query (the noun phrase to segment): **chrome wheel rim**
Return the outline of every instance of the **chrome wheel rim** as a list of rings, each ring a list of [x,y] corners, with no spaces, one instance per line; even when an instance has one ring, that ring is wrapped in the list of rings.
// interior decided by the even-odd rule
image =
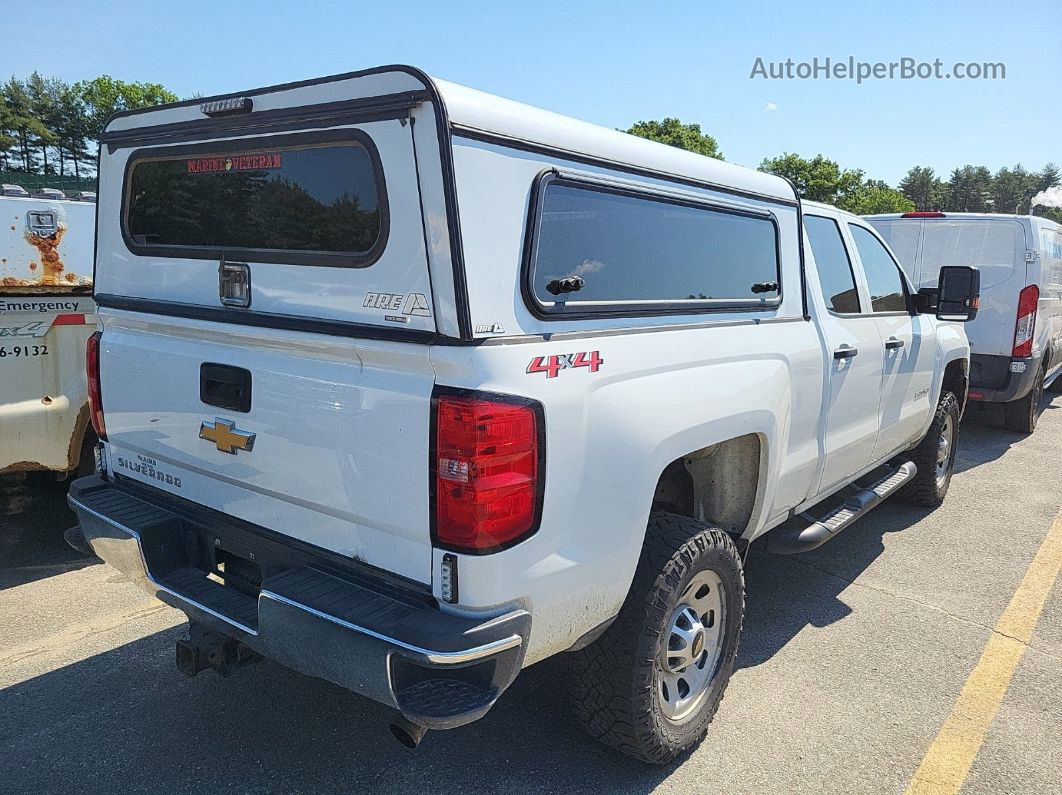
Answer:
[[[955,438],[955,431],[952,418],[949,414],[945,419],[938,442],[936,466],[936,482],[938,487],[943,486],[949,474]]]
[[[696,574],[680,597],[677,605],[672,612],[657,661],[657,694],[662,713],[673,722],[682,722],[694,713],[706,694],[713,679],[722,650],[726,613],[726,602],[721,579],[714,571],[706,570]]]

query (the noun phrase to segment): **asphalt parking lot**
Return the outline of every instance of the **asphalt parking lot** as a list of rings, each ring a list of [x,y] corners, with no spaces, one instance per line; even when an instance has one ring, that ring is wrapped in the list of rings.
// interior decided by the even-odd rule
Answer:
[[[189,680],[175,671],[173,646],[184,630],[183,616],[135,589],[114,571],[65,547],[60,534],[70,522],[59,488],[30,516],[0,522],[0,790],[45,792],[80,789],[138,791],[491,791],[904,792],[932,747],[947,765],[955,762],[942,726],[973,722],[997,689],[1001,699],[972,749],[963,792],[1056,792],[1062,789],[1062,585],[1054,585],[1028,637],[1015,640],[997,625],[1005,611],[1031,608],[1011,603],[1062,508],[1062,396],[1054,396],[1032,438],[1006,432],[993,412],[971,412],[963,422],[956,476],[946,504],[933,513],[888,502],[834,541],[811,553],[791,559],[753,552],[748,562],[748,612],[737,670],[707,740],[681,765],[649,769],[590,741],[570,719],[565,699],[563,658],[528,669],[486,718],[460,730],[430,734],[416,752],[396,744],[387,731],[389,710],[333,686],[262,661],[225,680],[209,672]],[[1018,649],[1008,688],[998,669],[970,678],[990,642],[1000,638]]]

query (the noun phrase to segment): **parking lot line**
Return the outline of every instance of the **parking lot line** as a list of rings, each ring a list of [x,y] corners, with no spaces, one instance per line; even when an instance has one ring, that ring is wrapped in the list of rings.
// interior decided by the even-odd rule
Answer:
[[[966,681],[950,714],[923,758],[907,789],[907,793],[957,793],[963,785],[990,726],[1001,705],[1012,677],[1025,652],[1049,594],[1062,566],[1062,512],[1055,519],[1018,588],[996,625],[977,664]]]

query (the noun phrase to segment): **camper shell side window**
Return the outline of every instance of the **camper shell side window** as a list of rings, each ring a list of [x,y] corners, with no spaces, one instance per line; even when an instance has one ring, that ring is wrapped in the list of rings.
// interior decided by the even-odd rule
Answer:
[[[370,137],[358,130],[344,129],[142,149],[132,153],[126,166],[121,223],[126,246],[135,254],[158,257],[241,260],[290,264],[367,267],[377,259],[386,244],[388,228],[387,196],[380,157]]]
[[[777,221],[771,212],[754,207],[741,208],[718,202],[681,197],[648,188],[628,188],[547,172],[538,177],[530,210],[524,260],[524,289],[527,305],[537,316],[550,319],[624,315],[691,314],[709,311],[759,310],[775,308],[781,303],[780,240]]]

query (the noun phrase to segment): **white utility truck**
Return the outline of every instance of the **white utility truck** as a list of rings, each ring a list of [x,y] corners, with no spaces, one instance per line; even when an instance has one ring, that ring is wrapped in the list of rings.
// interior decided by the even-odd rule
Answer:
[[[81,202],[24,196],[7,185],[4,196],[0,196],[0,446],[0,515],[25,509],[33,501],[32,478],[35,473],[50,473],[65,477],[81,468],[84,475],[93,471],[91,453],[95,440],[89,429],[85,359],[85,343],[95,329],[95,306],[91,298],[95,206]]]
[[[981,301],[978,319],[967,328],[972,350],[970,400],[1003,403],[1006,428],[1028,434],[1035,429],[1045,388],[1062,388],[1062,226],[1044,217],[975,213],[913,212],[900,215],[868,215],[867,219],[884,238],[917,288],[935,289],[940,268],[945,265],[975,266],[981,274]]]
[[[436,80],[410,67],[394,66],[117,115],[107,127],[101,148],[96,297],[102,329],[89,344],[89,381],[102,470],[70,488],[85,543],[138,584],[190,616],[190,637],[176,648],[181,671],[228,670],[259,654],[394,706],[394,735],[414,746],[427,728],[451,728],[482,717],[525,666],[570,651],[575,710],[592,735],[650,763],[672,760],[703,737],[733,669],[744,610],[743,550],[759,538],[780,554],[812,550],[899,489],[923,505],[936,506],[947,492],[968,376],[969,349],[961,324],[976,311],[977,271],[945,270],[937,295],[916,295],[873,228],[856,216],[801,202],[785,180]]]

